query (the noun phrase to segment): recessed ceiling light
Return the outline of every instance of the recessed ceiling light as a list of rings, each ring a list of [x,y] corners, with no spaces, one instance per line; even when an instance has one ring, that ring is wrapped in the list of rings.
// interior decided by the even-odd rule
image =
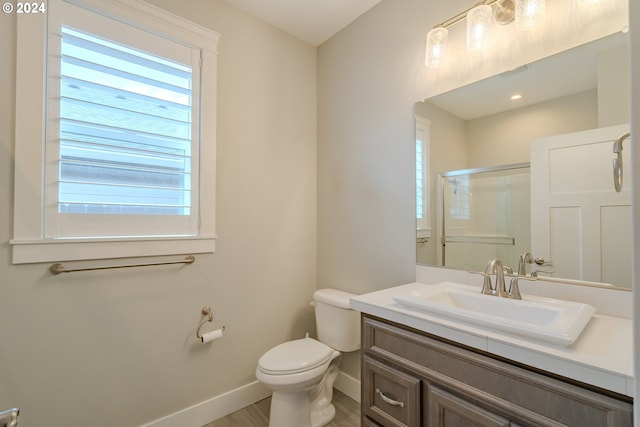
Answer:
[[[522,95],[520,94],[515,94],[513,95],[512,95],[510,99],[514,101],[516,100],[520,100],[522,97]]]

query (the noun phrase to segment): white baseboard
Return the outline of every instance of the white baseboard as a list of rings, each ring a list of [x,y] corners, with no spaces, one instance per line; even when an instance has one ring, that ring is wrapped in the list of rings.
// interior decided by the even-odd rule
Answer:
[[[143,425],[140,427],[200,427],[268,397],[272,392],[257,380],[246,385],[217,396],[154,421]],[[355,401],[360,402],[360,381],[340,371],[335,383],[334,387]]]
[[[186,427],[200,427],[211,422],[268,397],[272,392],[260,382],[256,381],[230,391],[176,412],[142,426],[140,427],[173,427],[177,426]]]
[[[336,380],[334,384],[334,387],[355,401],[359,403],[361,402],[361,386],[360,381],[341,371],[340,371]]]

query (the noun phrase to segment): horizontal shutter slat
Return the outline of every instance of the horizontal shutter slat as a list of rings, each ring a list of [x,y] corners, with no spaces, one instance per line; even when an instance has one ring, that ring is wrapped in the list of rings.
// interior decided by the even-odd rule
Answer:
[[[68,68],[68,73],[71,77],[82,78],[85,72],[91,71],[99,74],[94,74],[96,77],[96,82],[100,82],[99,78],[103,75],[121,78],[121,80],[114,79],[113,84],[116,88],[116,83],[122,81],[129,81],[147,85],[151,87],[155,87],[165,89],[177,93],[187,95],[191,94],[191,89],[178,86],[165,82],[132,73],[82,59],[62,54],[62,66],[73,66]]]
[[[174,120],[137,112],[112,107],[97,103],[92,103],[61,97],[61,115],[67,119],[72,119],[89,123],[97,123],[117,129],[125,129],[129,131],[138,131],[153,135],[176,137],[189,140],[191,132],[191,123],[187,122]]]
[[[61,97],[82,101],[93,102],[98,98],[106,105],[137,112],[151,112],[156,116],[186,121],[190,119],[191,110],[190,106],[163,99],[117,88],[68,76],[65,76],[61,86]]]
[[[109,46],[111,43],[72,30],[66,27],[63,31],[64,44],[68,47],[73,46],[116,59],[119,59],[126,63],[139,65],[147,68],[151,68],[164,73],[174,75],[183,79],[190,79],[190,74],[188,67],[176,65],[174,62],[171,66],[169,61],[161,62],[160,58],[148,59],[149,55],[145,54],[134,49],[129,49],[124,46],[119,45],[117,49]]]
[[[156,152],[187,154],[191,152],[190,140],[141,132],[140,131],[133,133],[126,129],[67,119],[62,119],[61,124],[63,130],[60,137],[75,142],[89,144],[93,143],[130,148],[136,148]]]

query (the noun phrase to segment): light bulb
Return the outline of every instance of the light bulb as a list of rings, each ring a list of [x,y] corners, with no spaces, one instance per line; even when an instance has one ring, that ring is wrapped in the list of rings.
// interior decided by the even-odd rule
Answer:
[[[546,10],[546,4],[545,0],[516,0],[515,5],[515,25],[517,29],[522,30],[530,29],[544,19]]]
[[[492,8],[487,5],[480,5],[468,11],[467,18],[467,49],[470,51],[477,51],[486,47],[489,42],[489,36],[492,19]]]
[[[440,64],[444,55],[446,42],[448,38],[448,30],[443,27],[436,27],[427,34],[426,46],[425,65],[429,68],[437,68]]]

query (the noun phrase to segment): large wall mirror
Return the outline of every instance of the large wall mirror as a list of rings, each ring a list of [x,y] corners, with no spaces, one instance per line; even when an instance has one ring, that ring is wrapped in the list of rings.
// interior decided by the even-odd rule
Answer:
[[[623,186],[621,192],[615,192],[613,178],[613,142],[629,130],[628,34],[617,33],[501,74],[416,103],[417,238],[416,243],[417,263],[481,271],[490,259],[499,258],[516,274],[536,275],[567,281],[630,288],[632,260],[629,141],[623,141]]]

